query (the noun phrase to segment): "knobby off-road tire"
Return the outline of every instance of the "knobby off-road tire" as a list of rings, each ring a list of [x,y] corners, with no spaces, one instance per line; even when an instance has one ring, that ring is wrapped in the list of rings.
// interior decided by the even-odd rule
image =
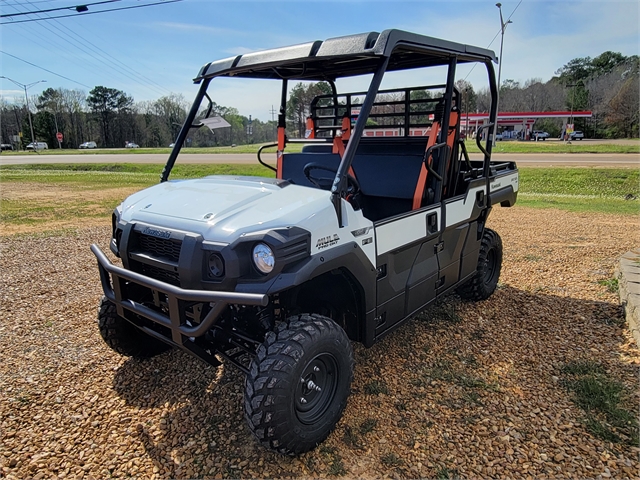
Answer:
[[[342,328],[329,318],[315,314],[304,314],[292,317],[273,332],[268,333],[251,364],[245,383],[244,405],[246,418],[250,429],[262,444],[283,454],[294,455],[309,451],[325,440],[341,417],[347,401],[353,376],[353,352],[350,341]]]
[[[488,299],[496,289],[501,270],[503,254],[502,242],[498,233],[490,229],[485,229],[481,242],[481,246],[479,252],[478,263],[475,275],[457,290],[459,295],[464,299],[477,301]]]
[[[122,355],[137,358],[149,358],[162,353],[170,349],[170,346],[144,333],[129,322],[117,314],[115,305],[105,297],[102,297],[98,313],[98,324],[101,336],[108,346],[113,350]]]

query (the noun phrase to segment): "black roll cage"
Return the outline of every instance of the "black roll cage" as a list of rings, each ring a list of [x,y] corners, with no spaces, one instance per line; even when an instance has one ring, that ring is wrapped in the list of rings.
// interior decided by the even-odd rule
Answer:
[[[495,124],[497,115],[497,87],[493,64],[497,59],[493,51],[399,30],[386,30],[381,33],[372,32],[329,39],[231,57],[204,65],[194,80],[200,87],[162,173],[160,181],[166,182],[190,129],[202,125],[194,123],[204,98],[210,100],[205,119],[212,113],[212,102],[207,92],[211,79],[221,76],[247,78],[278,79],[282,82],[281,99],[278,117],[278,128],[286,128],[286,100],[289,80],[308,81],[327,81],[331,87],[335,105],[339,96],[334,81],[339,78],[369,74],[373,76],[339,167],[331,189],[331,200],[335,208],[340,228],[342,224],[341,199],[346,196],[347,175],[383,79],[386,72],[435,66],[447,66],[447,76],[444,98],[444,113],[436,145],[446,144],[453,98],[456,66],[460,63],[483,63],[487,69],[491,98],[489,125]],[[492,145],[491,139],[488,134],[484,148],[477,142],[484,156],[483,173],[488,185]],[[442,176],[443,172],[434,172],[438,175]]]

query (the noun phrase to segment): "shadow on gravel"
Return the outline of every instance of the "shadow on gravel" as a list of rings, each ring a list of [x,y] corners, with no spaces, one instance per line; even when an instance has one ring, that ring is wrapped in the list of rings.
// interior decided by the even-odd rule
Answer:
[[[258,463],[257,456],[265,460],[275,458],[282,467],[292,460],[265,450],[255,440],[246,426],[242,407],[244,384],[243,374],[231,365],[212,367],[180,350],[175,349],[156,357],[145,360],[128,359],[116,372],[113,379],[114,390],[127,404],[148,411],[140,414],[135,433],[149,456],[162,472],[162,477],[179,478],[203,478],[213,469],[227,478],[247,477],[241,470]],[[257,459],[252,465],[247,460],[253,457]]]
[[[246,428],[242,405],[244,384],[242,374],[230,365],[213,368],[177,349],[147,361],[127,360],[116,372],[112,383],[116,393],[130,405],[140,409],[135,433],[164,478],[209,477],[235,478],[332,475],[332,464],[338,464],[347,476],[390,474],[399,478],[421,476],[434,477],[455,467],[444,459],[454,456],[463,464],[488,453],[470,432],[490,424],[512,425],[504,431],[481,430],[492,446],[488,460],[517,462],[511,447],[537,452],[537,441],[547,444],[550,458],[557,454],[555,441],[548,440],[547,424],[539,423],[535,412],[546,411],[583,432],[589,432],[581,407],[566,410],[567,402],[575,402],[571,392],[563,383],[563,367],[577,361],[595,362],[624,385],[634,381],[634,368],[610,352],[622,352],[624,321],[619,305],[566,297],[552,289],[529,292],[502,285],[488,301],[473,303],[462,302],[455,294],[434,305],[370,349],[356,347],[356,370],[352,393],[345,416],[325,445],[294,460],[263,449]],[[555,466],[544,464],[530,474],[549,475],[563,467],[564,459]],[[573,450],[571,435],[556,431],[559,445]],[[404,450],[377,442],[382,435],[395,438]],[[428,438],[449,438],[463,431],[455,443],[435,444]],[[613,448],[629,459],[632,451],[620,443]],[[432,471],[414,469],[420,452],[422,465],[433,464]],[[360,471],[356,464],[369,449],[366,470]],[[514,476],[518,469],[505,466],[504,475]],[[608,449],[609,443],[602,441],[602,448]],[[401,451],[412,453],[403,458]],[[499,439],[510,438],[509,444]]]

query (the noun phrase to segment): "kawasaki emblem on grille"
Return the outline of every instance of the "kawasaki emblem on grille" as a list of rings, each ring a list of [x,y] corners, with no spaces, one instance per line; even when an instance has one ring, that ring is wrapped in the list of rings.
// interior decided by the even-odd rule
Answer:
[[[142,232],[143,234],[152,236],[160,238],[169,239],[171,236],[171,232],[157,229],[156,228],[146,227]]]

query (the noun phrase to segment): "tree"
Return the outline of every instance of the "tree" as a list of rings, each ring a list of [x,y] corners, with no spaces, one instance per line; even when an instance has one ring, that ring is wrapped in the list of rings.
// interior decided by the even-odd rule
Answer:
[[[130,121],[131,109],[133,105],[133,99],[120,90],[109,88],[102,86],[97,86],[88,93],[87,104],[99,121],[101,129],[102,139],[103,146],[111,147],[115,146],[117,140],[120,140],[119,145],[127,141],[120,136],[130,130]],[[115,135],[116,131],[119,135]]]
[[[621,135],[625,137],[635,137],[638,135],[640,104],[640,97],[638,89],[639,76],[631,76],[626,79],[618,92],[612,99],[609,104],[609,111],[606,117],[606,121],[610,124],[617,136]]]
[[[306,119],[310,113],[310,105],[313,98],[319,95],[329,94],[333,93],[330,86],[327,82],[307,83],[299,83],[294,86],[291,92],[287,106],[287,111],[286,113],[289,126],[293,131],[293,136],[301,137],[306,128]]]

